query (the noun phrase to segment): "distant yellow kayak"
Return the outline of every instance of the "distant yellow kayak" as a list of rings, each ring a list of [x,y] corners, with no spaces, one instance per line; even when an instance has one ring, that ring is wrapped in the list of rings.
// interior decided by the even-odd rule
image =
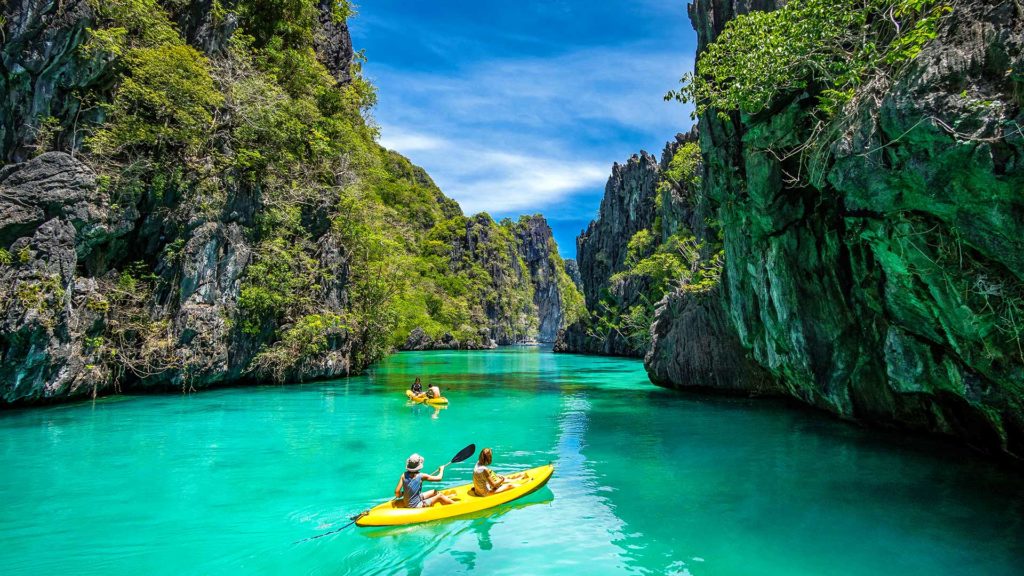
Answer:
[[[448,404],[448,399],[443,397],[433,398],[427,398],[425,394],[421,395],[416,395],[410,390],[406,390],[406,396],[414,402],[423,403],[434,405],[444,405]]]
[[[389,526],[413,524],[463,515],[498,506],[525,496],[543,487],[553,473],[553,465],[549,464],[505,477],[507,481],[519,484],[516,488],[483,497],[476,495],[472,483],[441,491],[457,501],[453,504],[447,505],[436,504],[427,508],[406,508],[401,505],[401,500],[390,500],[371,509],[355,521],[357,526]]]

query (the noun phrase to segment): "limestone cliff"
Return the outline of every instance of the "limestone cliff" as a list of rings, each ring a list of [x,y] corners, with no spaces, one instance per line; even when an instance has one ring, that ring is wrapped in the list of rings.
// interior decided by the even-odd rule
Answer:
[[[456,217],[435,227],[431,234],[437,256],[443,258],[446,276],[463,287],[460,291],[469,295],[470,308],[464,322],[460,322],[455,333],[438,331],[433,318],[426,318],[411,331],[402,348],[408,350],[443,349],[470,349],[528,342],[551,343],[568,319],[574,318],[581,300],[577,289],[568,277],[546,220],[539,215],[521,217],[518,221],[504,220],[498,224],[486,213],[468,217]],[[445,315],[439,309],[437,316]]]
[[[397,153],[381,148],[363,114],[373,102],[373,89],[359,74],[347,28],[348,3],[322,0],[270,3],[249,0],[174,2],[158,0],[18,0],[3,7],[3,43],[0,47],[0,154],[5,164],[0,170],[0,405],[60,401],[130,390],[190,390],[219,384],[342,376],[359,371],[411,337],[436,337],[442,347],[467,347],[516,342],[548,333],[563,320],[562,290],[551,290],[551,266],[562,262],[544,258],[553,245],[544,220],[532,219],[517,227],[496,224],[486,215],[467,219],[422,170]]]
[[[1024,360],[1020,314],[1024,295],[1022,195],[1024,187],[1023,70],[1024,16],[1020,3],[974,0],[956,3],[919,55],[892,77],[864,89],[871,93],[842,110],[824,130],[832,145],[812,158],[787,153],[811,137],[813,92],[794,93],[762,114],[724,119],[711,111],[700,118],[700,139],[704,162],[704,190],[722,226],[725,257],[719,300],[699,316],[722,314],[743,348],[786,394],[845,418],[955,436],[981,449],[1024,458]],[[721,33],[727,21],[746,11],[773,9],[775,3],[699,0],[689,6],[702,51]],[[658,346],[646,362],[654,380],[666,386],[736,387],[735,383],[700,376],[701,367]],[[692,333],[694,303],[669,301],[661,310],[654,331]]]
[[[567,316],[566,308],[566,292],[573,289],[576,285],[568,283],[564,264],[559,256],[550,227],[541,214],[522,218],[512,226],[517,242],[519,255],[526,264],[533,287],[533,300],[538,320],[536,340],[543,343],[554,343],[559,330],[564,327]]]
[[[628,159],[624,164],[614,164],[605,188],[598,215],[577,238],[577,263],[587,310],[600,315],[606,298],[610,297],[626,309],[633,304],[643,288],[632,283],[615,285],[616,291],[612,293],[611,276],[626,267],[628,241],[639,231],[652,229],[657,212],[655,203],[660,173],[658,160],[644,151]],[[568,327],[560,336],[555,350],[566,352],[577,352],[632,356],[639,356],[643,354],[618,330],[595,331],[595,322],[587,317]]]
[[[697,281],[698,261],[713,255],[717,241],[706,224],[707,208],[698,188],[696,173],[700,165],[695,133],[679,135],[665,146],[660,160],[645,152],[633,156],[624,165],[614,164],[597,217],[577,239],[577,267],[588,314],[562,332],[556,345],[556,351],[633,356],[643,356],[650,346],[650,326],[656,306],[667,291],[679,288],[679,282]]]

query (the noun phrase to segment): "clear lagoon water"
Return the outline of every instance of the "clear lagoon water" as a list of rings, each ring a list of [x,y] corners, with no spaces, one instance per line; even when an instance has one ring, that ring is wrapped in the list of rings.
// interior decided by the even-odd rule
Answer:
[[[213,390],[185,396],[118,396],[94,402],[0,413],[0,571],[7,575],[36,574],[538,574],[847,575],[1024,574],[1024,485],[1021,473],[927,441],[862,430],[819,414],[764,400],[711,398],[678,394],[651,386],[639,361],[555,354],[531,346],[492,351],[400,353],[363,376],[322,383]],[[390,497],[408,454],[419,451],[432,469],[470,442],[494,448],[499,473],[554,462],[557,471],[545,489],[485,514],[407,527],[369,529],[352,526],[330,536],[295,544],[298,540],[341,527],[355,513]],[[452,402],[447,410],[407,404],[403,391],[416,375],[439,385]],[[444,485],[469,481],[471,461],[447,469]]]

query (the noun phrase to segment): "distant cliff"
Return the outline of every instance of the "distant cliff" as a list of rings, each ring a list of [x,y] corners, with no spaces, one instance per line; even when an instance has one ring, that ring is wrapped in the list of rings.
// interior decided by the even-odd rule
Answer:
[[[516,223],[503,223],[511,228],[516,238],[519,255],[527,266],[533,289],[533,298],[538,322],[536,340],[543,343],[554,343],[560,330],[575,321],[583,311],[583,298],[576,284],[569,275],[569,268],[561,258],[550,227],[541,215],[520,218]]]
[[[654,325],[654,344],[646,360],[653,381],[668,386],[781,392],[848,419],[955,436],[985,450],[1024,458],[1024,362],[1021,315],[1024,293],[1024,219],[1024,134],[1024,99],[1024,14],[1019,3],[975,0],[955,3],[952,10],[932,12],[915,31],[935,26],[934,39],[921,33],[920,53],[899,52],[909,62],[848,93],[821,93],[821,85],[780,95],[757,114],[723,114],[712,108],[700,117],[703,190],[721,228],[725,262],[720,287],[698,298],[677,291],[663,302]],[[702,55],[739,13],[775,9],[774,3],[697,0],[690,7]],[[731,378],[713,377],[693,352],[711,341],[742,346]]]
[[[614,164],[597,217],[577,239],[577,268],[588,314],[564,330],[556,344],[556,351],[632,356],[643,356],[650,344],[650,328],[657,304],[666,293],[685,284],[698,284],[708,270],[702,270],[700,263],[713,257],[717,250],[716,240],[705,222],[705,204],[698,202],[700,161],[696,133],[679,136],[665,147],[660,161],[646,152],[633,156],[624,164]]]
[[[428,283],[446,285],[453,294],[464,295],[469,307],[438,308],[427,317],[407,319],[412,329],[402,348],[406,350],[449,349],[474,349],[529,342],[553,342],[558,331],[566,321],[577,317],[582,306],[582,297],[567,275],[547,222],[539,215],[521,217],[517,222],[507,220],[497,223],[485,213],[470,217],[459,216],[437,224],[432,230],[424,247],[426,258],[437,267]]]

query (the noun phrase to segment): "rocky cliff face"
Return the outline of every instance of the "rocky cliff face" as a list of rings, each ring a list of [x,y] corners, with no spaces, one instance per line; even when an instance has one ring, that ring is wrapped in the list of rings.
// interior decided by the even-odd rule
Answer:
[[[21,403],[93,396],[130,387],[190,389],[252,377],[253,357],[278,336],[273,332],[244,333],[235,316],[244,272],[253,259],[255,228],[263,207],[252,190],[236,187],[218,212],[199,216],[184,195],[127,194],[69,153],[47,149],[78,151],[88,127],[103,123],[103,113],[97,104],[110,99],[120,71],[111,57],[92,55],[84,48],[101,18],[87,0],[55,2],[28,0],[6,6],[1,80],[6,96],[0,107],[0,157],[19,161],[0,170],[0,336],[0,403]],[[178,23],[181,37],[209,54],[221,52],[238,21],[233,12],[214,16],[212,2],[198,2],[168,6],[166,19]],[[359,342],[350,331],[331,329],[325,334],[326,350],[282,372],[281,377],[297,379],[346,374],[359,367],[352,354]],[[323,231],[316,242],[318,267],[335,271],[334,281],[323,284],[323,311],[346,312],[346,249]],[[128,4],[114,3],[108,16],[125,17]],[[335,39],[350,47],[345,26],[333,29]],[[350,62],[335,54],[333,66],[347,70]],[[165,8],[153,2],[149,9],[159,11]]]
[[[553,256],[557,257],[557,248],[554,243],[552,232],[545,219],[538,214],[520,220],[514,227],[518,248],[518,252],[527,267],[533,288],[533,300],[537,316],[537,341],[545,343],[553,343],[559,330],[563,325],[564,316],[562,298],[559,285],[559,276],[564,274],[563,266]]]
[[[0,77],[5,96],[0,105],[0,217],[0,405],[60,401],[132,389],[183,390],[256,380],[294,380],[345,375],[362,369],[409,335],[422,346],[426,334],[405,325],[435,313],[434,328],[458,325],[469,335],[438,335],[430,347],[462,348],[520,341],[558,324],[561,304],[554,299],[541,253],[551,240],[544,220],[532,219],[516,230],[485,215],[468,220],[423,171],[398,154],[379,148],[360,114],[368,90],[353,64],[344,3],[314,0],[268,5],[247,0],[178,2],[123,0],[109,2],[24,0],[5,5]],[[152,106],[137,104],[149,94],[160,97],[169,90],[184,90],[198,115],[217,109],[207,122],[194,124],[195,115],[173,113],[190,102],[179,97],[170,116],[154,118]],[[238,29],[254,36],[250,44],[228,44]],[[306,72],[292,77],[274,67],[292,62]],[[127,78],[148,90],[125,94]],[[277,27],[280,18],[293,18],[288,28]],[[453,234],[435,232],[454,223]]]
[[[431,335],[421,326],[414,327],[402,348],[406,350],[449,349],[474,349],[529,342],[551,343],[582,298],[566,274],[550,229],[545,219],[539,215],[521,217],[516,223],[508,219],[496,224],[486,213],[471,217],[456,217],[434,231],[434,236],[440,243],[448,273],[467,288],[471,310],[468,328],[458,335],[450,333]]]
[[[3,43],[0,49],[0,92],[6,96],[0,101],[0,158],[5,162],[25,160],[37,148],[41,119],[56,118],[65,129],[60,146],[78,137],[74,128],[75,118],[84,121],[98,117],[100,111],[83,106],[76,93],[101,88],[109,79],[109,69],[103,62],[83,61],[78,51],[94,18],[93,10],[87,0],[17,0],[7,3],[3,11]]]
[[[19,403],[100,395],[128,387],[192,389],[246,378],[254,356],[269,339],[271,334],[244,334],[234,321],[243,271],[252,259],[251,231],[245,223],[229,219],[197,223],[182,238],[178,254],[158,258],[155,275],[132,274],[123,259],[129,245],[144,243],[145,225],[137,208],[112,205],[109,195],[99,188],[93,171],[64,152],[48,152],[25,163],[5,166],[0,175],[0,242],[10,247],[6,261],[0,265],[0,290],[5,295],[0,302],[0,376],[3,403]],[[358,367],[352,364],[353,338],[340,329],[331,333],[329,351],[283,374],[288,380],[343,375]],[[324,308],[343,312],[346,295],[343,254],[324,236],[320,264],[339,271],[339,281],[324,288]]]
[[[351,79],[350,68],[354,55],[353,47],[348,28],[347,14],[339,14],[334,10],[338,0],[319,0],[317,5],[319,29],[315,31],[314,40],[314,47],[320,60],[339,84],[347,84]]]
[[[582,291],[583,283],[581,273],[577,261],[574,259],[566,259],[564,262],[564,268],[566,273],[575,286]]]
[[[601,203],[598,216],[577,239],[577,263],[587,310],[600,314],[603,299],[612,287],[611,276],[625,269],[627,257],[627,243],[638,231],[652,229],[658,210],[655,203],[660,175],[658,159],[645,152],[633,156],[624,164],[614,164]],[[592,323],[586,318],[566,328],[555,347],[557,351],[632,356],[639,356],[643,354],[619,332],[595,333]],[[625,285],[616,285],[614,298],[628,308],[643,288],[631,282]]]
[[[798,155],[778,155],[777,150],[794,148],[810,136],[807,94],[798,94],[764,114],[724,121],[711,113],[700,119],[700,139],[705,162],[704,187],[723,227],[725,258],[720,304],[731,330],[752,359],[766,370],[784,393],[845,418],[956,436],[981,449],[1024,457],[1024,362],[1019,315],[1024,289],[1021,210],[1024,181],[1024,118],[1022,114],[1024,17],[1017,3],[973,1],[958,4],[940,26],[938,34],[910,65],[830,123],[831,147],[802,166]],[[729,19],[752,9],[774,9],[773,3],[697,0],[690,9],[702,49],[715,39]],[[735,386],[717,379],[700,377],[701,365],[673,358],[669,349],[647,359],[653,379],[666,385]],[[667,303],[654,329],[659,332],[691,331],[694,303]],[[803,167],[821,178],[792,178]]]
[[[665,294],[698,275],[699,261],[714,254],[717,241],[707,224],[708,207],[697,185],[699,161],[696,132],[679,135],[665,146],[660,161],[646,152],[635,155],[624,165],[616,164],[607,185],[598,216],[577,239],[577,263],[573,272],[579,274],[588,315],[571,325],[560,335],[555,350],[560,351],[632,356],[643,356],[650,347],[650,326],[657,303]]]

